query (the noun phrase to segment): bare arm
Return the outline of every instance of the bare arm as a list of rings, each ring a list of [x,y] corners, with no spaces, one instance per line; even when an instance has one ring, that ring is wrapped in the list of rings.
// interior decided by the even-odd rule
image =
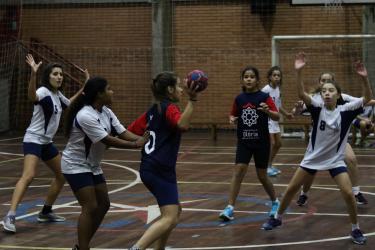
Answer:
[[[188,130],[190,125],[191,120],[194,108],[194,104],[197,100],[197,94],[196,89],[194,89],[192,88],[196,85],[191,83],[190,88],[186,88],[187,95],[189,96],[189,99],[187,104],[177,124],[178,128],[182,130]],[[186,78],[185,81],[185,86],[187,86],[186,82]],[[198,86],[195,87],[198,88]]]
[[[308,106],[311,104],[311,97],[306,91],[305,93],[304,85],[302,79],[302,70],[306,63],[305,54],[301,52],[296,55],[295,63],[295,67],[297,74],[297,85],[298,95],[300,99],[302,99],[304,103]]]
[[[368,76],[367,70],[363,63],[359,61],[358,61],[354,63],[354,66],[357,74],[361,77],[363,84],[363,99],[364,99],[363,103],[365,104],[372,100],[372,92],[369,81]]]
[[[32,55],[30,54],[29,53],[26,57],[26,62],[31,68],[31,74],[28,87],[28,99],[33,102],[39,101],[36,92],[36,75],[39,68],[42,63],[42,61],[41,61],[38,63],[36,63]]]
[[[127,149],[132,148],[138,148],[143,147],[144,144],[148,141],[149,137],[149,133],[147,132],[142,136],[137,139],[138,140],[133,141],[129,141],[125,140],[115,137],[108,135],[100,141],[103,143],[108,146],[119,148],[123,148]]]
[[[140,138],[142,137],[135,134],[128,130],[127,130],[125,131],[118,136],[121,139],[129,141],[135,141]]]
[[[279,121],[280,117],[279,112],[274,111],[270,110],[268,105],[267,104],[262,102],[262,103],[259,104],[260,108],[259,106],[257,109],[267,114],[271,119],[275,121]]]
[[[85,80],[84,85],[83,83],[81,87],[70,99],[69,98],[70,102],[72,102],[82,93],[86,83],[89,79],[90,77],[89,73],[87,69],[81,71],[84,72],[85,76]]]
[[[375,106],[375,100],[373,99],[370,100],[370,101],[365,104],[365,106]]]
[[[294,118],[294,114],[285,110],[283,107],[280,107],[279,110],[280,113],[288,119],[292,119]]]

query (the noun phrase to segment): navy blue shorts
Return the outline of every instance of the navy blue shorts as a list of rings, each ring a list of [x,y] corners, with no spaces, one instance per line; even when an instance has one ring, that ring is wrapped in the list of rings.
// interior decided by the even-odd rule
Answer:
[[[237,164],[241,163],[242,164],[249,164],[250,160],[254,154],[254,159],[255,167],[258,168],[262,169],[266,169],[268,166],[270,151],[270,147],[254,148],[252,148],[243,143],[239,143],[237,144],[236,155],[236,159],[235,163]]]
[[[339,167],[331,169],[328,170],[332,178],[333,178],[339,174],[344,173],[342,172],[347,172],[347,168],[343,166],[341,167]],[[300,166],[301,168],[307,172],[312,175],[315,175],[318,170],[314,169],[311,169]]]
[[[166,178],[154,171],[144,170],[141,169],[140,174],[141,179],[144,184],[155,197],[159,206],[172,205],[173,204],[179,205],[178,190],[177,183],[176,179],[172,180]]]
[[[68,174],[64,174],[64,176],[73,191],[74,192],[75,192],[84,187],[89,186],[95,186],[106,182],[104,177],[103,174],[98,175],[94,175],[89,172],[85,172],[87,173]]]
[[[35,155],[44,161],[47,161],[52,159],[58,155],[60,153],[59,152],[55,146],[51,143],[47,144],[40,144],[28,142],[23,142],[23,147],[24,155],[30,154]]]
[[[353,123],[354,127],[358,128],[359,130],[360,128],[360,120],[359,119],[355,119]]]

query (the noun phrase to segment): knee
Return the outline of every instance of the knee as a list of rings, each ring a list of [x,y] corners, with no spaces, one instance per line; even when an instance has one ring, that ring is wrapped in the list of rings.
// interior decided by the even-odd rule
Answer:
[[[25,182],[26,184],[30,184],[33,180],[35,177],[35,173],[30,173],[26,174],[23,174],[20,180],[21,181]]]
[[[342,189],[341,191],[344,198],[346,200],[354,199],[354,195],[351,188],[344,188],[346,189]]]
[[[262,175],[264,174],[258,174],[258,179],[262,184],[267,182],[269,180],[266,174]]]
[[[110,207],[110,203],[108,199],[107,201],[105,201],[100,205],[102,210],[106,213],[108,212],[106,211],[108,211]]]
[[[281,140],[276,140],[273,147],[277,149],[281,148],[282,144]]]
[[[177,225],[179,221],[179,217],[177,213],[176,215],[169,217],[167,220],[168,227],[171,229],[171,228],[175,228]]]
[[[98,206],[99,205],[95,202],[90,202],[92,203],[89,203],[82,205],[82,212],[90,215],[94,215],[96,213]]]
[[[346,156],[345,159],[346,165],[347,163],[348,167],[353,167],[357,166],[357,160],[355,156],[351,156],[350,154],[350,156]]]
[[[60,185],[64,185],[66,181],[64,175],[62,174],[58,174],[55,178],[58,183],[60,183]]]

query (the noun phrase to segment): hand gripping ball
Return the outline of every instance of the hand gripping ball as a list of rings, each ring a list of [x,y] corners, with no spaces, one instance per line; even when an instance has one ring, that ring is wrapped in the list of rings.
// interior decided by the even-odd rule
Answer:
[[[208,84],[208,77],[206,73],[201,70],[194,70],[187,74],[187,85],[190,89],[190,87],[192,83],[195,85],[194,88],[197,86],[198,86],[197,90],[195,91],[200,92],[206,89]]]

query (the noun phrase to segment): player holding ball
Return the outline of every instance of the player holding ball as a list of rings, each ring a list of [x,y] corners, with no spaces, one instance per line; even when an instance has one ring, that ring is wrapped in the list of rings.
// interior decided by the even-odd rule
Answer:
[[[143,183],[155,197],[161,212],[161,216],[148,228],[140,239],[129,249],[134,250],[142,250],[148,248],[153,244],[154,249],[164,249],[171,231],[177,226],[182,208],[179,201],[176,174],[176,163],[182,132],[187,131],[190,125],[195,104],[197,101],[198,93],[207,87],[207,78],[205,74],[190,73],[185,80],[186,93],[189,99],[182,113],[176,104],[180,101],[183,91],[180,85],[180,79],[175,73],[166,71],[160,73],[154,78],[151,86],[151,90],[154,98],[154,102],[149,109],[128,127],[128,130],[136,134],[143,134],[147,129],[150,133],[150,139],[145,145],[142,150],[142,155],[140,167],[140,176]]]

